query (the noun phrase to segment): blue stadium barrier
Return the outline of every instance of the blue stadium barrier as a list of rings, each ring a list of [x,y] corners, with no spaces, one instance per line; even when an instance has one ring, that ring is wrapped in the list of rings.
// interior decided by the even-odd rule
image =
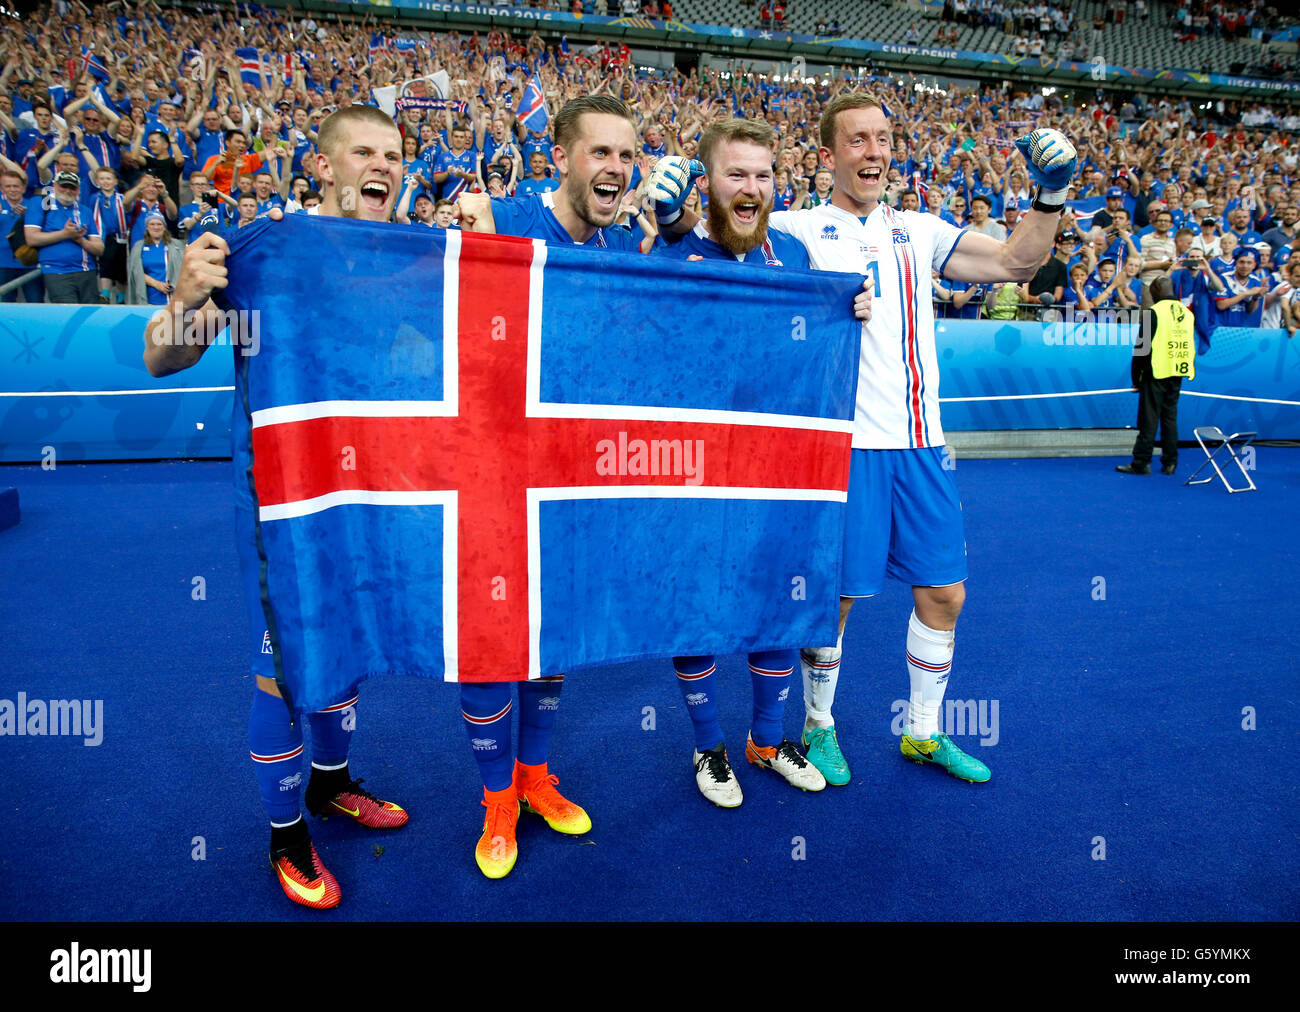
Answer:
[[[211,457],[229,456],[233,381],[233,352],[229,346],[211,348],[194,368],[164,379],[153,379],[143,365],[143,332],[152,310],[148,307],[69,306],[9,304],[0,309],[0,461],[14,462]]]
[[[52,456],[59,461],[207,457],[229,456],[234,350],[228,345],[211,349],[194,368],[161,380],[150,377],[142,364],[143,330],[151,312],[143,307],[7,306],[0,313],[0,462],[37,462]],[[1134,327],[1122,325],[940,320],[936,332],[941,377],[942,419],[946,430],[1130,428],[1136,419],[1136,396],[1128,388]],[[1220,328],[1213,334],[1211,352],[1196,359],[1196,380],[1186,384],[1179,408],[1180,431],[1213,424],[1227,431],[1255,430],[1262,439],[1300,439],[1300,339],[1290,340],[1284,330]]]
[[[937,320],[936,340],[941,376],[942,419],[946,431],[1028,429],[1121,428],[1136,425],[1137,396],[1129,389],[1131,356],[1136,327],[1128,324],[1086,324]],[[1194,381],[1184,383],[1179,405],[1179,429],[1189,437],[1195,426],[1217,425],[1227,431],[1257,431],[1261,439],[1300,439],[1300,339],[1290,339],[1285,330],[1219,327],[1212,333],[1210,352],[1196,357]]]

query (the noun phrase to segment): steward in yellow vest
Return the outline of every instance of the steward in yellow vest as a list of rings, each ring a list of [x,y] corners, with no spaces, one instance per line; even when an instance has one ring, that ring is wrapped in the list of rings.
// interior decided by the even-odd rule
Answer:
[[[1135,345],[1131,368],[1133,386],[1139,393],[1137,432],[1131,464],[1117,466],[1120,473],[1140,475],[1149,474],[1157,427],[1160,431],[1162,448],[1162,474],[1171,475],[1175,472],[1178,452],[1177,419],[1177,403],[1183,380],[1195,378],[1194,361],[1196,350],[1194,314],[1175,297],[1173,285],[1166,274],[1152,280],[1149,290],[1152,306],[1142,312],[1140,336]]]
[[[1196,351],[1194,327],[1194,317],[1190,309],[1172,297],[1154,303],[1151,310],[1154,321],[1152,332],[1150,368],[1153,377],[1159,379],[1174,377],[1192,380],[1195,374],[1194,361]]]

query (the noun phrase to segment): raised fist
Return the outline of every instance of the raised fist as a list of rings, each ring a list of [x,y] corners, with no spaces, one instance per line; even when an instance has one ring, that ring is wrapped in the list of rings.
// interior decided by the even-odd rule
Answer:
[[[1016,140],[1016,145],[1025,155],[1031,177],[1044,192],[1039,196],[1051,203],[1063,202],[1065,194],[1077,168],[1077,153],[1070,141],[1058,130],[1048,128],[1033,131],[1029,134]]]
[[[684,204],[696,180],[705,174],[705,167],[700,161],[679,156],[665,156],[657,162],[649,178],[647,194],[653,202],[657,220],[662,224],[670,224],[679,218]]]

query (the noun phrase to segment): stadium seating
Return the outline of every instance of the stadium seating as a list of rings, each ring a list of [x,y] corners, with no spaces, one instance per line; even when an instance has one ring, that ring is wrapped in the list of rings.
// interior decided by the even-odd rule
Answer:
[[[1151,2],[1149,18],[1136,18],[1131,9],[1121,24],[1106,24],[1098,48],[1091,46],[1093,18],[1107,9],[1099,0],[1081,0],[1070,5],[1076,13],[1075,36],[1082,38],[1091,57],[1100,54],[1109,64],[1132,67],[1184,69],[1199,72],[1227,73],[1251,68],[1264,56],[1262,46],[1250,39],[1230,41],[1210,36],[1181,43],[1172,28],[1173,9],[1161,2]],[[863,0],[819,0],[813,3],[796,2],[787,6],[786,31],[813,34],[818,20],[841,22],[843,37],[904,44],[908,27],[914,22],[920,30],[920,44],[930,45],[940,24],[938,7],[883,0],[864,4]],[[689,22],[759,28],[759,0],[684,0],[674,8],[678,19]],[[1016,35],[1005,33],[1001,27],[946,24],[945,29],[957,28],[957,49],[1010,54]],[[1059,47],[1052,46],[1044,52],[1049,57],[1059,56]]]

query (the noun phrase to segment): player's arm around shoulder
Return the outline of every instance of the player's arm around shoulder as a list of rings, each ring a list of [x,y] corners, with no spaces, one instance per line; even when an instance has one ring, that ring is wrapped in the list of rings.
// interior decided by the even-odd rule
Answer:
[[[487,193],[465,193],[458,198],[453,211],[453,219],[459,222],[462,230],[496,235],[497,230],[492,207],[492,199]]]

